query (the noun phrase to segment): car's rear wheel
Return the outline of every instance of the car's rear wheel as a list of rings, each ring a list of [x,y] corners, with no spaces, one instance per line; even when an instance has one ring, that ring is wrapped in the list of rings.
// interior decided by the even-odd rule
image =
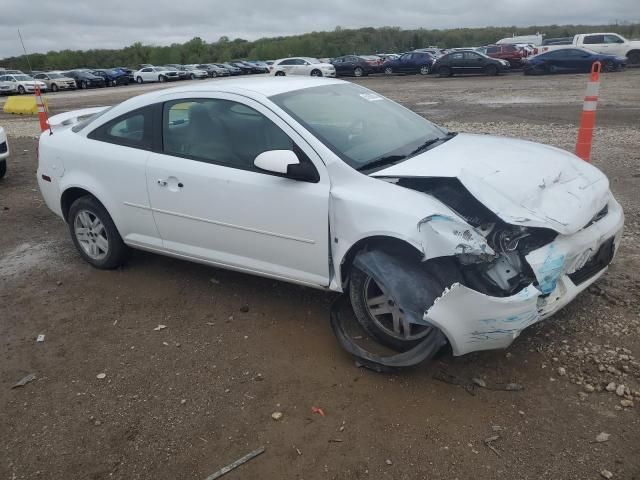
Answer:
[[[633,64],[636,65],[640,64],[640,51],[633,51],[628,53],[627,57],[629,64]]]
[[[25,88],[21,85],[19,85],[18,88],[18,93],[21,94],[25,94],[26,92]]]
[[[285,72],[283,71],[277,71],[275,74],[275,76],[285,76]]]
[[[117,85],[117,79],[116,81],[115,79],[111,81],[111,85],[112,87],[116,87]]]
[[[136,80],[136,81],[138,84],[142,84],[143,83],[143,79],[141,77],[137,77]]]
[[[320,70],[316,69],[312,70],[310,75],[316,77],[322,77],[322,72]]]
[[[361,326],[369,335],[378,340],[381,344],[398,351],[405,351],[413,347],[422,341],[433,332],[433,328],[429,326],[412,324],[406,319],[401,307],[397,303],[386,287],[358,268],[354,267],[351,272],[349,292],[351,302],[356,318]],[[441,292],[433,292],[435,297]]]
[[[79,197],[71,206],[68,215],[68,224],[73,242],[82,257],[90,264],[101,269],[113,269],[123,264],[126,258],[128,250],[107,211],[98,200],[91,196]]]
[[[442,78],[450,77],[452,74],[452,72],[450,68],[445,66],[441,67],[439,67],[437,71],[439,76]]]
[[[53,83],[51,86],[52,93],[53,92],[58,92],[59,88],[58,88],[57,84]]]
[[[489,76],[493,76],[498,75],[499,71],[497,67],[494,65],[487,65],[484,70],[486,75]]]
[[[430,72],[430,68],[428,65],[424,65],[420,67],[419,73],[422,75],[428,75]]]
[[[362,77],[364,73],[363,69],[360,67],[356,67],[354,70],[354,76],[357,77]]]
[[[611,60],[608,60],[604,61],[602,66],[604,71],[607,72],[612,72],[616,70],[616,68],[615,63]]]
[[[390,75],[394,73],[392,67],[387,67],[384,69],[384,73],[388,75]]]

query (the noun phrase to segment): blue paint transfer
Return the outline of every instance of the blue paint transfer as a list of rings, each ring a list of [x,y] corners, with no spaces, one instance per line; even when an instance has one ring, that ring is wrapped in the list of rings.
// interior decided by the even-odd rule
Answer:
[[[538,279],[538,287],[542,294],[549,294],[555,290],[559,278],[563,273],[564,267],[565,255],[559,255],[555,253],[555,245],[551,244],[545,261],[535,274]]]

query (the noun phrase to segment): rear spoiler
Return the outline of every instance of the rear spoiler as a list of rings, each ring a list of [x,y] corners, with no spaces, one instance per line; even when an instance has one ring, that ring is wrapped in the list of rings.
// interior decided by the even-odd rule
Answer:
[[[105,106],[100,107],[95,107],[71,111],[55,115],[49,118],[48,122],[52,130],[54,130],[58,127],[74,125],[83,120],[100,112],[111,107]]]

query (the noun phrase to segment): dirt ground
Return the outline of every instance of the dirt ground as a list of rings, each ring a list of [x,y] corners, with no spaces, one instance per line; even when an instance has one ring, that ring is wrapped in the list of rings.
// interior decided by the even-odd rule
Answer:
[[[599,479],[609,471],[615,479],[640,479],[640,257],[638,253],[640,226],[640,69],[603,76],[593,162],[609,176],[613,191],[625,209],[627,224],[622,246],[609,272],[558,315],[525,331],[508,350],[441,358],[400,374],[384,375],[357,368],[335,339],[327,322],[333,294],[136,251],[125,268],[107,272],[91,268],[75,253],[65,224],[44,206],[36,185],[36,119],[0,114],[0,123],[9,133],[12,150],[7,177],[0,184],[0,479],[201,479],[262,445],[265,453],[224,477],[231,479],[542,479]],[[572,149],[587,76],[526,77],[513,74],[494,78],[367,77],[357,81],[454,130],[524,137]],[[53,112],[97,105],[108,105],[164,84],[49,95]],[[10,387],[30,372],[37,378],[21,388]],[[475,377],[484,380],[488,388],[465,388]],[[505,391],[499,387],[514,381],[525,390]],[[436,380],[443,371],[461,385]],[[618,394],[605,388],[611,382],[623,385]],[[277,422],[270,416],[276,410],[284,414]],[[610,434],[606,442],[595,439],[602,432]],[[632,400],[634,407],[621,407],[621,400]],[[322,407],[325,417],[312,412],[312,407]]]

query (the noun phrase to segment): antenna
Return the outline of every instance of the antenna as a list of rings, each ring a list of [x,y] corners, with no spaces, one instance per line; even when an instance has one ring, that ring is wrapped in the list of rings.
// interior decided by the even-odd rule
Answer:
[[[18,28],[18,33],[20,41],[22,45],[27,61],[30,72],[31,73],[33,72],[32,65],[31,67],[30,59],[24,44],[21,34],[20,30]]]

